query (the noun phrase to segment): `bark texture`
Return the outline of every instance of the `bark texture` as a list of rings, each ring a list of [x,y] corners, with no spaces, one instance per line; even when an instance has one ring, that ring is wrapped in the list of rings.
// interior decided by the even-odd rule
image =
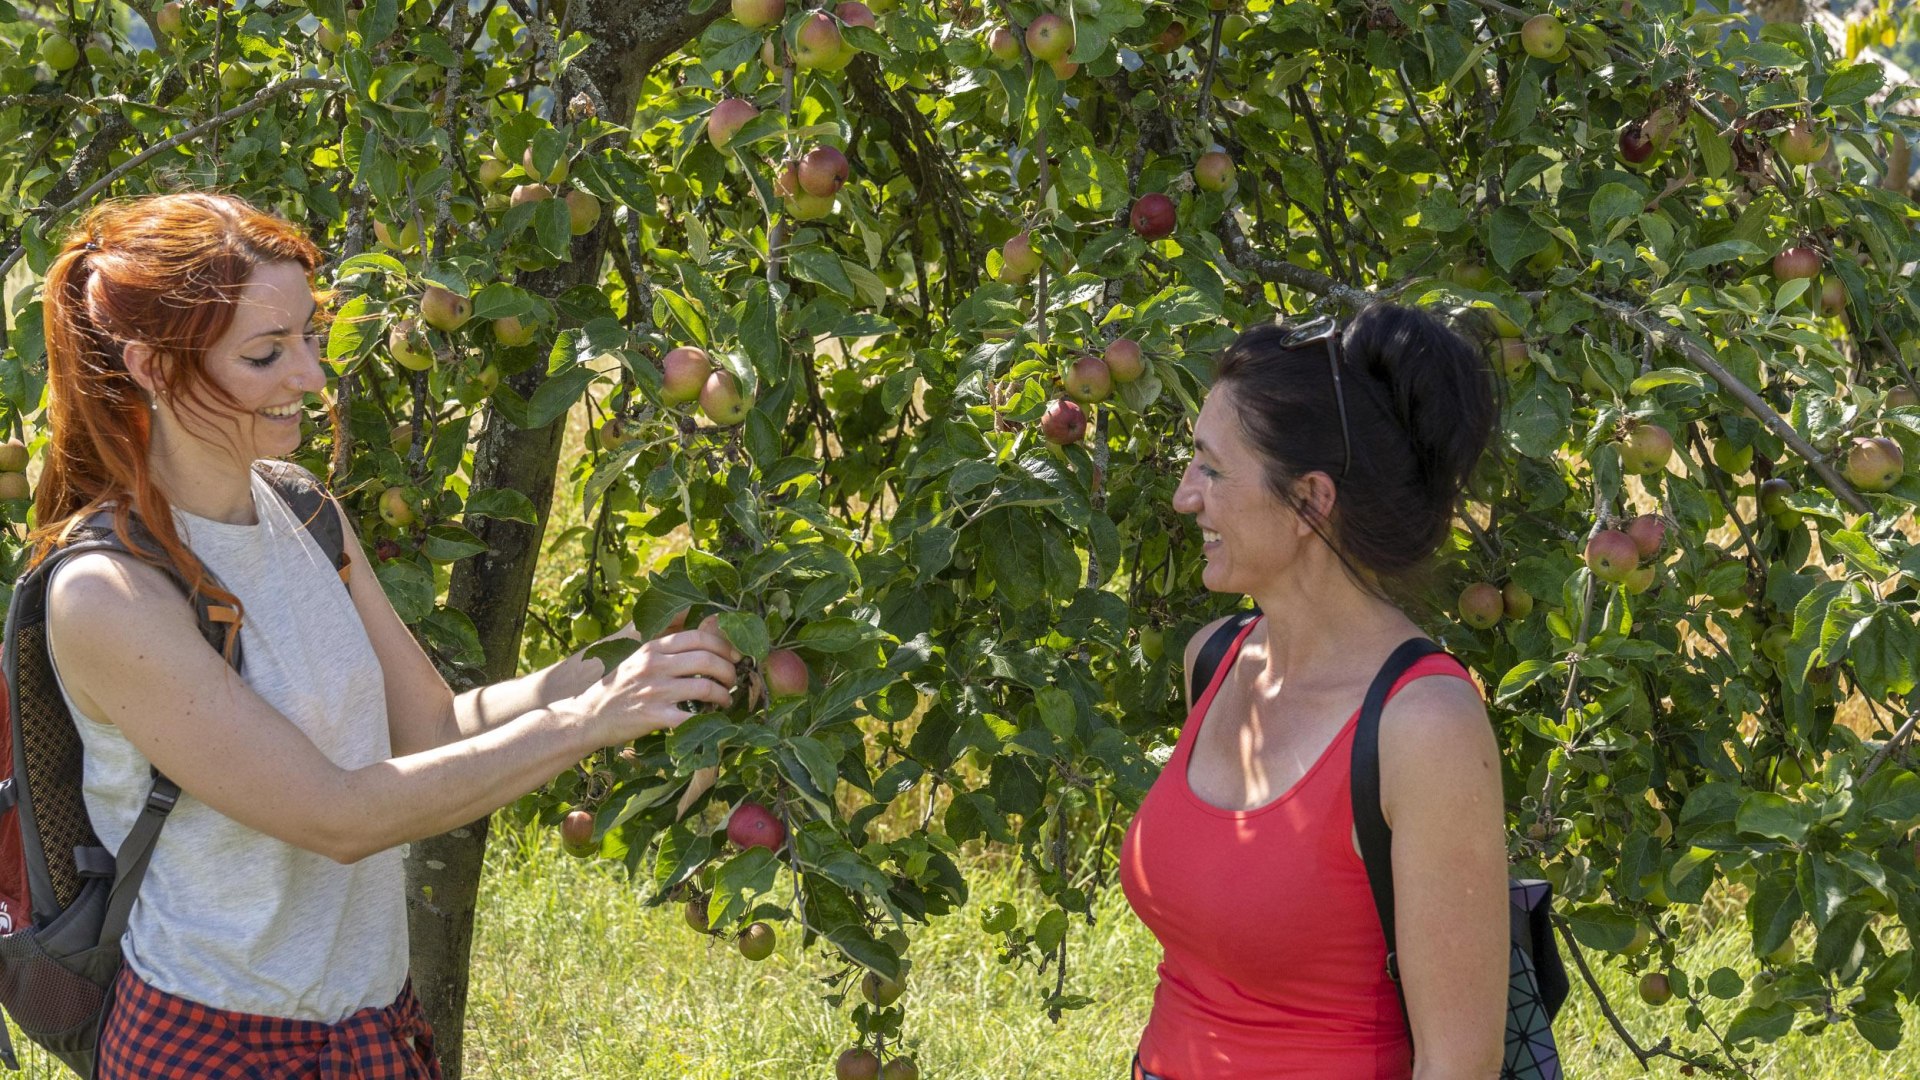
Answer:
[[[486,412],[475,452],[473,490],[509,488],[525,493],[536,509],[536,526],[484,517],[467,525],[490,550],[457,563],[450,583],[449,604],[472,619],[486,654],[485,681],[496,681],[516,675],[533,580],[552,502],[565,418],[535,430],[519,429],[490,407]],[[408,907],[414,985],[436,1033],[439,1055],[446,1080],[461,1080],[470,955],[477,895],[488,838],[488,823],[484,820],[413,844],[407,862]],[[630,118],[649,69],[696,36],[725,9],[719,4],[698,15],[688,13],[686,0],[572,0],[572,26],[596,42],[570,71],[571,93],[586,79],[612,117]],[[548,298],[601,278],[611,220],[610,214],[593,233],[575,239],[570,263],[520,276],[519,285]],[[547,377],[542,365],[506,380],[521,397],[530,398]]]

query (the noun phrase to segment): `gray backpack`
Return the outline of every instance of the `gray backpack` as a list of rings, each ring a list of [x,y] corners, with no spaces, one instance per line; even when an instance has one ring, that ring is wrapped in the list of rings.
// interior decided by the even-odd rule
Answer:
[[[22,1032],[84,1078],[93,1075],[96,1042],[111,1004],[111,988],[122,964],[121,939],[162,826],[180,795],[179,788],[155,769],[145,805],[117,854],[104,849],[92,825],[83,800],[83,745],[54,675],[45,634],[47,586],[56,567],[72,556],[93,551],[130,551],[113,528],[111,511],[100,511],[74,528],[70,540],[16,582],[5,622],[4,667],[7,691],[0,726],[0,1004]],[[345,581],[349,564],[339,517],[330,495],[309,472],[285,461],[261,460],[253,466],[285,500]],[[194,606],[201,633],[216,651],[223,651],[236,612],[189,590],[186,581],[167,568]],[[17,1071],[19,1066],[4,1027],[0,1024],[0,1062]],[[145,551],[161,553],[135,519],[131,524],[135,543]],[[243,669],[237,634],[228,660],[237,672]]]

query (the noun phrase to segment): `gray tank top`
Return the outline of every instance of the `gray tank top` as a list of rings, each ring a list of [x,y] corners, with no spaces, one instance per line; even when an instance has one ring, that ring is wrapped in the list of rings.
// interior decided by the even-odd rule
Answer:
[[[159,989],[217,1008],[333,1024],[364,1007],[389,1005],[401,990],[409,967],[401,848],[390,849],[346,866],[231,821],[184,791],[162,830],[123,942],[128,962],[139,977]],[[252,475],[258,525],[238,526],[175,511],[182,539],[243,605],[244,681],[344,770],[391,758],[381,666],[352,601],[325,556],[265,479]],[[132,827],[150,785],[150,763],[114,726],[83,715],[67,695],[84,745],[84,801],[104,846],[117,851]]]

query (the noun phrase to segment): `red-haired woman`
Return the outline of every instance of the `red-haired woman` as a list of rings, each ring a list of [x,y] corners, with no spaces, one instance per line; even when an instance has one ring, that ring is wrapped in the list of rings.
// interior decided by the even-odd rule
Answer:
[[[1266,325],[1245,331],[1221,354],[1215,383],[1194,425],[1194,453],[1173,500],[1176,511],[1194,515],[1204,542],[1206,588],[1254,597],[1264,614],[1241,629],[1208,685],[1189,686],[1191,711],[1173,754],[1127,830],[1120,878],[1132,907],[1165,947],[1151,1014],[1134,1062],[1134,1080],[1483,1080],[1500,1074],[1507,999],[1509,913],[1498,745],[1475,687],[1460,664],[1441,654],[1420,659],[1395,682],[1378,723],[1379,809],[1390,829],[1399,988],[1389,973],[1387,943],[1358,846],[1349,762],[1361,704],[1385,663],[1421,631],[1390,598],[1389,584],[1421,568],[1448,534],[1463,486],[1486,447],[1497,415],[1485,361],[1474,348],[1425,312],[1381,304],[1326,334]],[[1225,619],[1196,634],[1186,653],[1187,671]]]
[[[157,768],[184,792],[162,830],[122,944],[126,960],[99,1047],[98,1077],[438,1077],[430,1036],[409,987],[401,844],[469,823],[542,784],[590,753],[684,721],[683,702],[726,703],[737,654],[712,628],[678,632],[645,644],[612,673],[579,656],[523,678],[455,696],[390,606],[343,516],[351,562],[347,586],[253,462],[288,455],[299,445],[301,402],[325,388],[315,344],[317,249],[292,226],[233,197],[187,193],[111,203],[91,211],[52,264],[45,286],[51,440],[37,497],[36,552],[59,545],[71,524],[106,506],[133,517],[187,583],[239,611],[244,678],[202,636],[187,597],[159,565],[106,551],[77,554],[56,569],[48,594],[48,640],[59,680],[84,742],[86,809],[110,851],[125,839]]]

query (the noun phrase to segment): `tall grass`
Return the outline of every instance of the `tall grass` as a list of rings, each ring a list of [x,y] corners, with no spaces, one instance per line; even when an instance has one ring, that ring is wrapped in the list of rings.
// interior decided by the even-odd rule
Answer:
[[[728,1080],[832,1077],[831,1061],[853,1036],[849,1020],[820,1000],[834,963],[803,948],[785,926],[776,956],[761,964],[747,963],[730,945],[692,933],[673,904],[649,908],[616,866],[566,859],[547,832],[503,826],[489,855],[477,927],[468,1039],[468,1075],[489,1080],[527,1077]],[[928,1080],[1087,1080],[1121,1076],[1150,1004],[1158,947],[1113,889],[1097,905],[1095,925],[1075,924],[1069,987],[1098,1001],[1052,1025],[1039,1005],[1044,980],[1029,970],[1010,970],[997,963],[994,942],[968,913],[914,931],[906,1036]],[[1920,1075],[1910,1047],[1881,1055],[1847,1029],[1816,1037],[1795,1036],[1755,1051],[1755,1076],[1767,1080],[1861,1080]],[[1589,990],[1575,976],[1574,994],[1556,1026],[1569,1078],[1646,1076],[1609,1027]],[[1739,919],[1697,909],[1678,942],[1681,963],[1700,981],[1723,964],[1749,976],[1755,970]],[[1633,991],[1634,977],[1589,957],[1620,1019],[1645,1047],[1671,1035],[1676,1045],[1705,1045],[1711,1036],[1686,1033],[1682,1002],[1648,1008]],[[1011,870],[977,859],[973,910],[994,899],[1030,906],[1037,901]],[[1703,997],[1706,1016],[1724,1031],[1733,1004]],[[1649,1075],[1680,1076],[1676,1061],[1655,1061]],[[1908,1026],[1920,1020],[1920,1010],[1907,1010]]]

